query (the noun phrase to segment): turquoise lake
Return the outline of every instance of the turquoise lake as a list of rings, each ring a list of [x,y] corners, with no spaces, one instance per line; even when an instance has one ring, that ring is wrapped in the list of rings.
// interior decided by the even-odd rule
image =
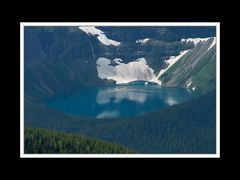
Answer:
[[[75,115],[83,116],[87,116],[101,118],[124,117],[134,116],[144,114],[144,113],[156,111],[166,107],[186,101],[198,96],[197,93],[191,91],[183,88],[166,88],[153,84],[136,83],[136,84],[109,86],[99,87],[85,88],[81,90],[77,93],[65,96],[56,97],[49,99],[46,103],[48,107],[62,111],[68,113]]]

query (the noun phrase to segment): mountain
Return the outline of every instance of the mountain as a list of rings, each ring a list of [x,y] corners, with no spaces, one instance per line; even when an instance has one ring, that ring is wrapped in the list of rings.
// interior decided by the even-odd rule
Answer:
[[[123,153],[131,154],[135,152],[126,148],[122,146],[107,142],[74,134],[68,134],[61,132],[51,130],[35,128],[26,128],[24,131],[25,136],[24,137],[25,154],[68,154],[66,153],[75,154],[112,154],[125,154]]]
[[[205,93],[215,89],[216,85],[216,51],[215,38],[207,38],[202,40],[198,39],[191,39],[191,41],[195,42],[195,47],[189,50],[182,55],[179,60],[166,70],[159,78],[163,82],[162,84],[163,86],[172,87],[180,86],[189,88],[193,90],[197,90],[200,92]]]
[[[158,76],[160,71],[168,65],[164,62],[173,56],[177,56],[182,52],[187,50],[196,48],[194,43],[189,41],[181,41],[182,39],[193,38],[206,38],[215,36],[215,27],[102,27],[97,27],[24,27],[24,37],[25,97],[34,100],[38,100],[45,99],[51,96],[72,91],[76,91],[84,87],[103,85],[110,83],[120,82],[130,82],[136,80],[143,80],[152,81],[160,84]],[[167,82],[169,77],[163,79],[164,85],[171,86],[175,83]],[[104,68],[98,62],[105,59]],[[196,74],[194,81],[198,81],[199,78]],[[183,86],[183,83],[176,85]],[[104,75],[100,74],[105,71]],[[114,78],[109,77],[114,75]],[[186,81],[191,81],[187,78]]]
[[[37,27],[26,27],[25,30],[24,52],[25,58],[24,65],[25,69],[24,73],[25,79],[25,96],[34,100],[48,97],[58,93],[66,92],[72,89],[77,89],[86,86],[97,85],[102,83],[102,80],[97,77],[97,72],[96,68],[91,68],[96,66],[92,51],[91,40],[85,33],[80,31],[78,28],[70,27],[45,27],[41,28]]]

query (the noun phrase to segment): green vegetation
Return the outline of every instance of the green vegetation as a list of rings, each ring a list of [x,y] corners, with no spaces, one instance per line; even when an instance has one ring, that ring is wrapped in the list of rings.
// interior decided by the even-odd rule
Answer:
[[[187,55],[182,57],[173,65],[162,75],[160,79],[165,83],[173,78],[174,78],[174,71],[175,71],[179,68],[180,68],[184,65],[184,61],[185,62],[188,60],[189,56]],[[177,82],[182,81],[182,77],[180,77],[181,79]]]
[[[64,153],[73,154],[104,154],[108,153],[109,154],[115,154],[119,153],[123,154],[126,153],[131,154],[129,153],[134,153],[133,151],[118,145],[90,138],[74,134],[69,134],[51,130],[35,128],[26,128],[24,131],[24,139],[25,137],[24,143],[25,153],[38,154],[42,153],[51,154],[66,154]]]
[[[194,76],[193,77],[192,82],[198,87],[198,91],[202,93],[206,93],[215,89],[216,89],[216,54],[211,57],[211,58],[203,68]]]
[[[140,153],[215,153],[215,147],[216,133],[215,129],[216,125],[216,94],[214,91],[196,99],[167,108],[140,116],[127,118],[120,118],[100,119],[74,116],[57,111],[32,103],[27,103],[25,107],[25,127],[38,127],[51,129],[71,133],[77,133],[82,135],[120,144],[127,148],[135,150]]]
[[[208,51],[206,49],[211,41],[208,41],[208,42],[201,45],[201,44],[196,47],[188,52],[188,53],[181,58],[163,74],[159,79],[163,82],[163,86],[167,86],[174,87],[178,86],[181,87],[186,87],[186,86],[191,80],[192,84],[188,87],[191,88],[195,87],[198,92],[202,94],[205,94],[215,89],[216,87],[216,49],[214,48]]]

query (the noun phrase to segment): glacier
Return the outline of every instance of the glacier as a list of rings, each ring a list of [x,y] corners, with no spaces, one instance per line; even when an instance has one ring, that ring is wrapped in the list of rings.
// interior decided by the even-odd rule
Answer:
[[[108,46],[111,45],[115,46],[119,46],[121,43],[111,39],[107,38],[107,37],[104,32],[98,29],[93,26],[93,27],[88,26],[88,27],[87,27],[82,26],[78,28],[80,29],[88,34],[95,35],[93,36],[97,36],[97,39],[103,44]]]
[[[154,82],[160,85],[161,85],[161,81],[158,80],[154,73],[154,70],[147,65],[147,62],[145,58],[139,58],[131,62],[127,63],[122,63],[122,59],[116,58],[113,61],[117,63],[117,65],[112,67],[111,63],[112,61],[103,57],[101,57],[96,60],[97,65],[98,77],[102,79],[112,80],[116,81],[116,84],[124,84],[129,83],[135,81],[143,81]]]

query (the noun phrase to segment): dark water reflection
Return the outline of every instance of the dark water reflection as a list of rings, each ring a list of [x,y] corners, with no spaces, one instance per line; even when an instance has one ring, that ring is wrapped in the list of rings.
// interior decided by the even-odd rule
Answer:
[[[133,84],[131,85],[126,85],[116,86],[87,88],[83,89],[77,94],[73,94],[69,96],[61,97],[56,97],[48,101],[47,100],[47,105],[52,108],[76,115],[88,116],[100,118],[109,117],[125,117],[138,115],[153,111],[155,111],[168,106],[171,106],[190,99],[197,96],[197,94],[182,88],[165,88],[154,85]]]

